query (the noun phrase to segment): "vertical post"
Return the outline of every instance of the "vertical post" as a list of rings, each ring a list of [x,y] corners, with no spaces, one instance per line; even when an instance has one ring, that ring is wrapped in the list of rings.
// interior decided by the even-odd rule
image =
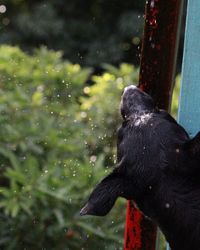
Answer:
[[[159,107],[160,108],[169,109],[170,105],[172,88],[174,76],[177,54],[180,20],[182,9],[183,0],[170,0],[166,1],[162,0],[146,0],[145,16],[144,37],[143,39],[140,72],[139,87],[151,95],[154,99]],[[125,239],[124,250],[155,250],[156,240],[156,226],[142,215],[137,209],[132,201],[128,201],[127,209],[126,222]]]
[[[200,42],[199,44],[200,36],[200,20],[199,16],[200,2],[199,0],[188,0],[185,35],[184,48],[183,62],[182,69],[182,75],[181,90],[179,104],[178,121],[187,131],[192,138],[200,129],[200,68],[200,62],[199,58]],[[170,250],[169,245],[167,250]]]
[[[171,95],[173,86],[177,55],[179,39],[179,33],[182,14],[183,0],[170,0],[166,1],[160,0],[148,0],[146,4],[144,37],[142,49],[142,53],[140,69],[140,77],[139,82],[140,87],[151,95],[156,102],[159,108],[169,110],[171,101]]]
[[[195,135],[200,129],[200,57],[199,59],[200,51],[200,17],[199,13],[200,7],[200,0],[188,0],[185,37],[184,48],[183,64],[182,69],[182,79],[181,92],[179,106],[179,110],[178,119],[181,124],[187,131],[191,137]]]

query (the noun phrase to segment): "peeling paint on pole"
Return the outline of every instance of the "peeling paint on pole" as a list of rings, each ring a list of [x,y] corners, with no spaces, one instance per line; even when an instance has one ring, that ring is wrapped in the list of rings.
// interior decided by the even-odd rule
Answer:
[[[147,223],[147,220],[138,209],[137,209],[132,201],[129,201],[127,205],[127,219],[126,223],[125,240],[125,244],[124,249],[127,250],[133,249],[136,250],[142,250],[140,249],[147,250],[145,249],[151,250],[155,250],[155,246],[154,242],[156,237],[156,228],[154,224],[152,223]]]

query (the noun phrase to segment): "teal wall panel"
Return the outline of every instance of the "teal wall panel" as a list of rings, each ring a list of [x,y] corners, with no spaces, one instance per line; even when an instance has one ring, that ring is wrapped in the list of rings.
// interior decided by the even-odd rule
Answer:
[[[200,129],[200,0],[188,0],[187,12],[186,25],[185,35],[184,50],[182,70],[182,77],[180,98],[179,102],[178,121],[187,131],[192,138]],[[169,245],[168,245],[166,250],[170,250]]]
[[[194,136],[200,129],[200,0],[189,0],[188,3],[187,12],[186,29],[185,36],[184,51],[182,71],[182,78],[181,91],[179,105],[178,122],[186,129],[190,136]]]

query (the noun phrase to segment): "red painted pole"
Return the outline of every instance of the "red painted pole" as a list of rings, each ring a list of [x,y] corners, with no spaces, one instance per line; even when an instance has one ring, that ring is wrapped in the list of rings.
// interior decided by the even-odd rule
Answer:
[[[153,97],[159,107],[168,110],[171,102],[171,95],[173,84],[176,65],[177,54],[179,38],[180,23],[181,23],[183,0],[170,0],[166,1],[162,0],[146,0],[145,21],[144,36],[143,40],[141,61],[140,68],[140,75],[139,86]]]
[[[171,101],[171,96],[174,78],[175,68],[176,64],[179,35],[180,19],[181,21],[183,0],[146,0],[144,34],[142,48],[140,70],[139,87],[151,95],[156,102],[159,108],[169,110]],[[145,218],[135,206],[132,201],[128,201],[127,209],[126,222],[125,239],[124,250],[155,250],[156,240],[156,226],[150,221]]]

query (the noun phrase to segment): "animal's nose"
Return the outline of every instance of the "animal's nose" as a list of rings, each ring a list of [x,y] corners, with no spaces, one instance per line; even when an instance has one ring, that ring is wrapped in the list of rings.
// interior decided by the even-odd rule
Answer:
[[[122,93],[124,93],[131,89],[136,89],[138,88],[134,85],[130,85],[124,88],[124,92]]]

